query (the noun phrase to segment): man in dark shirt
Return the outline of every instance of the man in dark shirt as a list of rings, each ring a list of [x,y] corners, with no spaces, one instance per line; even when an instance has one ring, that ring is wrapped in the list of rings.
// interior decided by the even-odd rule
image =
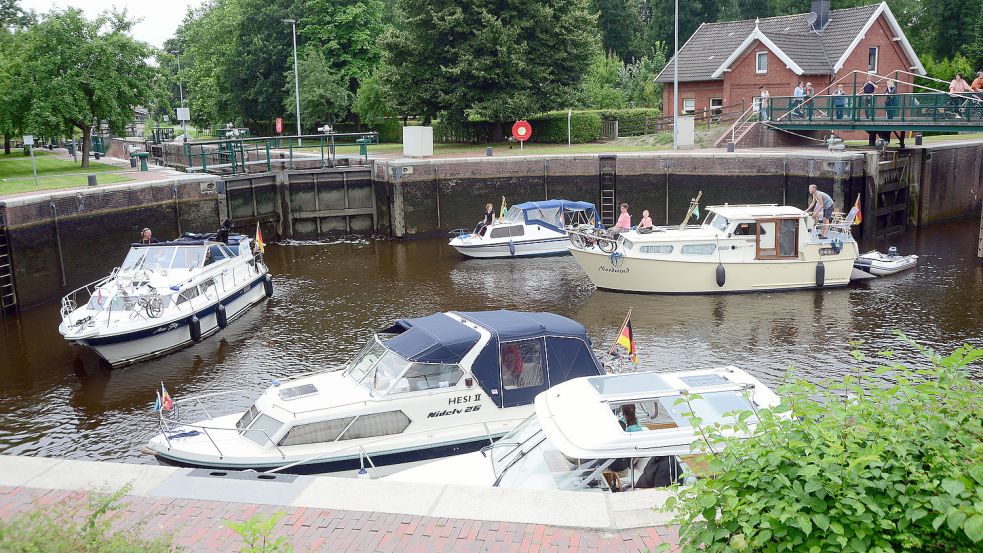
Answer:
[[[874,95],[876,91],[877,85],[873,81],[871,76],[868,76],[867,82],[863,85],[862,92],[864,96],[863,101],[866,106],[866,115],[868,119],[874,119],[876,110],[875,105],[875,99]]]
[[[152,232],[150,228],[145,228],[142,230],[140,244],[150,244],[159,243],[159,241],[152,237]]]

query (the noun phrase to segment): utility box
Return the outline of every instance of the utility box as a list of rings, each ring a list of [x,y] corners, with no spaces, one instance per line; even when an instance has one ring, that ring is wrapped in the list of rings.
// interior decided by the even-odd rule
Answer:
[[[433,127],[427,126],[403,126],[403,155],[406,157],[426,157],[433,156]]]
[[[693,148],[695,144],[695,121],[693,116],[678,116],[678,148]]]

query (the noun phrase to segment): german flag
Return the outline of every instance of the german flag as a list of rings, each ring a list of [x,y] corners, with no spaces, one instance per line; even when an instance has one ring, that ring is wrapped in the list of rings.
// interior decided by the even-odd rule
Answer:
[[[854,208],[856,212],[855,218],[853,222],[854,225],[858,225],[861,223],[862,219],[860,203],[860,196],[858,193],[857,199],[855,203]]]
[[[630,355],[630,359],[632,362],[637,364],[637,351],[630,320],[631,310],[629,310],[628,314],[620,331],[616,340],[609,353],[613,353],[618,346],[621,346],[627,349]]]

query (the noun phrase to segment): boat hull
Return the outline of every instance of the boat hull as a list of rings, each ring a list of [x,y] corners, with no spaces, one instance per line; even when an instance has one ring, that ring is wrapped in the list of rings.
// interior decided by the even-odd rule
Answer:
[[[703,294],[793,290],[823,287],[829,288],[845,286],[849,283],[855,255],[845,251],[838,255],[823,258],[823,283],[819,286],[817,276],[817,261],[787,260],[759,260],[721,263],[716,260],[698,261],[686,261],[614,256],[601,252],[595,248],[587,249],[570,248],[572,254],[597,288],[623,292],[665,294]],[[718,265],[724,267],[724,283],[721,287],[717,282]]]
[[[113,368],[121,367],[144,360],[162,356],[194,344],[190,330],[191,314],[186,317],[156,326],[113,335],[92,337],[69,341],[80,346],[90,349]],[[264,282],[265,272],[244,286],[221,300],[225,308],[227,320],[230,323],[266,297]],[[216,313],[217,303],[193,313],[200,320],[201,340],[220,330]]]
[[[493,258],[526,257],[556,255],[564,255],[568,253],[569,240],[565,235],[560,237],[531,240],[513,241],[511,247],[508,241],[465,243],[460,240],[454,240],[449,244],[464,256],[475,258]]]

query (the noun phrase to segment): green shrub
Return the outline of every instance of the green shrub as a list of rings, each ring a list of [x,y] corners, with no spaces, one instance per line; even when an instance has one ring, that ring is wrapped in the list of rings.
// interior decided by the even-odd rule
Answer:
[[[534,116],[528,120],[532,128],[532,135],[529,141],[543,143],[566,143],[568,139],[568,111],[554,111]],[[597,141],[601,135],[601,117],[598,111],[573,111],[570,118],[570,135],[572,143],[588,143]]]
[[[140,538],[141,527],[135,527],[125,531],[111,532],[112,521],[105,516],[121,507],[119,500],[130,490],[128,486],[113,494],[92,494],[85,506],[69,501],[52,506],[41,507],[5,521],[0,521],[0,551],[8,553],[164,553],[176,550],[166,535],[150,541]]]
[[[476,144],[487,143],[492,141],[494,123],[483,121],[452,122],[442,119],[433,122],[435,142],[446,143],[472,143]]]
[[[913,370],[895,363],[861,369],[841,379],[816,385],[798,377],[778,389],[783,398],[780,408],[758,412],[759,423],[752,433],[746,413],[733,423],[700,428],[715,455],[708,461],[715,478],[699,479],[693,486],[678,488],[678,498],[671,498],[663,509],[676,509],[683,552],[766,551],[824,552],[829,551],[980,551],[983,534],[983,384],[968,377],[964,367],[983,357],[983,350],[964,346],[945,358],[912,344],[928,355],[930,368]],[[753,435],[743,440],[727,435],[734,429]],[[855,352],[858,363],[869,365],[861,353]]]
[[[256,515],[247,520],[240,523],[232,521],[225,521],[226,525],[242,537],[244,545],[241,553],[289,553],[293,551],[293,547],[288,543],[286,535],[273,539],[272,533],[278,521],[285,513],[278,512],[266,519],[261,515]]]
[[[379,141],[387,143],[402,143],[402,122],[398,119],[390,118],[382,121],[381,123],[370,125],[370,129],[379,133]]]

